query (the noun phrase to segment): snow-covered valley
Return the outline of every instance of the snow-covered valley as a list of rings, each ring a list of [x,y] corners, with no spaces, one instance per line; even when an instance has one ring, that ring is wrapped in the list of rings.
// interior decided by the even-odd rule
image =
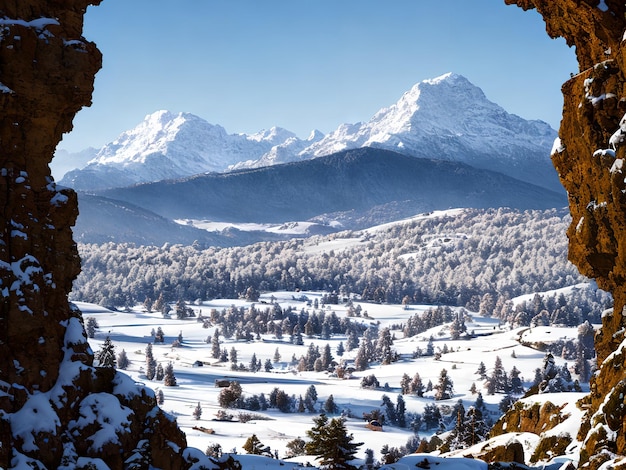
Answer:
[[[425,313],[431,305],[383,305],[356,301],[320,307],[326,313],[345,319],[354,306],[364,313],[349,320],[384,331],[388,327],[393,335],[393,348],[399,359],[388,364],[373,361],[365,371],[353,370],[357,349],[338,354],[339,344],[346,345],[349,337],[339,334],[323,339],[318,335],[304,335],[299,346],[290,337],[261,333],[249,340],[218,337],[221,350],[236,351],[236,370],[231,360],[221,361],[212,356],[216,324],[206,320],[212,316],[212,311],[262,309],[279,305],[282,310],[309,310],[322,302],[323,292],[284,292],[264,293],[256,303],[232,298],[188,304],[195,317],[182,319],[166,318],[159,312],[148,313],[142,305],[126,311],[111,311],[91,304],[77,303],[86,319],[94,318],[99,325],[90,344],[97,355],[106,337],[110,338],[117,354],[124,350],[129,361],[125,371],[134,380],[163,393],[162,409],[171,414],[186,433],[189,444],[203,451],[218,444],[223,453],[247,454],[242,447],[253,433],[270,450],[271,456],[285,460],[290,451],[288,444],[297,438],[305,439],[315,417],[322,411],[333,417],[345,416],[347,430],[361,446],[356,456],[362,465],[366,458],[365,449],[373,449],[375,461],[383,461],[383,446],[400,449],[411,440],[429,439],[437,433],[444,438],[455,425],[454,407],[461,400],[465,409],[475,405],[479,391],[484,402],[484,419],[492,424],[503,414],[498,407],[505,393],[488,394],[487,382],[478,372],[482,362],[487,368],[486,374],[490,377],[499,359],[505,370],[518,369],[525,390],[531,386],[538,368],[542,368],[546,353],[520,344],[520,339],[545,343],[577,335],[576,328],[557,329],[549,327],[512,328],[495,319],[465,311],[466,335],[453,340],[451,324],[447,322],[416,335],[405,337],[401,328],[411,316]],[[253,411],[221,407],[219,381],[238,381],[245,399],[262,394],[268,398],[276,388],[285,392],[293,402],[287,413],[272,407]],[[407,422],[385,423],[382,434],[368,429],[362,414],[378,410],[386,416],[385,395],[394,403],[402,396]],[[421,396],[403,391],[403,374],[412,377],[418,372],[424,385],[438,383],[445,368],[453,384],[452,398],[435,400],[436,390],[425,391]],[[334,363],[348,365],[351,372],[340,378],[328,368],[318,372],[302,370],[301,361],[312,347],[321,350],[329,346]],[[177,386],[165,386],[162,380],[146,378],[146,346],[151,343],[154,359],[164,366],[172,364]],[[442,410],[444,426],[428,429],[423,420],[426,408],[434,404]],[[582,393],[539,394],[535,400],[574,404]],[[298,411],[299,398],[306,397],[312,385],[317,393],[313,411]],[[573,407],[572,419],[555,432],[568,432],[575,438],[580,412]],[[280,468],[285,464],[277,460],[255,457],[254,468]],[[287,459],[288,465],[311,463],[316,466],[315,456],[304,455]],[[527,436],[524,441],[528,458],[533,452],[539,436]],[[374,375],[379,386],[363,388],[362,379]],[[331,394],[336,410],[324,411]],[[154,331],[164,332],[163,342],[155,342]],[[576,446],[570,446],[568,458],[576,459]],[[253,361],[263,364],[258,371],[251,371]],[[435,355],[426,355],[429,339]],[[566,361],[557,357],[556,364],[563,366]],[[193,416],[199,405],[202,415]],[[417,349],[425,352],[416,357]],[[588,386],[581,383],[581,392]]]

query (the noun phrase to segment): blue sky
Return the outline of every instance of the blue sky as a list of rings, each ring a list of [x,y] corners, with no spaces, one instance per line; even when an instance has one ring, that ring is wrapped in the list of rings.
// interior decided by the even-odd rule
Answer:
[[[367,121],[379,108],[392,104],[415,83],[448,72],[460,73],[482,89],[490,100],[527,119],[541,119],[558,128],[562,105],[560,86],[576,68],[574,53],[562,39],[548,39],[543,21],[536,12],[505,5],[501,0],[180,0],[106,0],[99,6],[88,8],[84,36],[97,43],[104,55],[104,68],[98,73],[92,107],[83,109],[75,120],[75,129],[59,146],[72,151],[106,144],[141,121],[144,116],[160,109],[195,113],[210,122],[224,126],[229,133],[242,132],[251,133],[277,125],[289,129],[304,138],[315,128],[327,134],[343,122]]]

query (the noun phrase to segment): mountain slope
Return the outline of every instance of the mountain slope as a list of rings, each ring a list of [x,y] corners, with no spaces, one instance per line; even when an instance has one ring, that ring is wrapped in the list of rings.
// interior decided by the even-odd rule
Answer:
[[[495,172],[477,169],[461,163],[410,157],[383,149],[361,148],[301,162],[220,174],[214,173],[178,180],[165,181],[100,192],[103,196],[130,202],[169,218],[205,219],[238,222],[280,222],[309,219],[324,214],[351,211],[355,217],[378,207],[391,204],[402,206],[410,213],[454,207],[473,207],[478,208],[506,206],[519,209],[560,207],[566,205],[566,199],[562,194],[529,184]],[[379,222],[386,216],[382,213]]]

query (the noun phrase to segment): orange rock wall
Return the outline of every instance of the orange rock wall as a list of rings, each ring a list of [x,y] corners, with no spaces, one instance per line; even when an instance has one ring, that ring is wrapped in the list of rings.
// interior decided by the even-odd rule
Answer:
[[[578,436],[584,441],[580,467],[596,469],[605,461],[621,461],[626,453],[626,407],[623,401],[623,383],[626,379],[622,346],[626,324],[624,309],[626,301],[626,168],[623,164],[626,157],[626,49],[623,44],[626,25],[626,4],[621,0],[504,0],[508,4],[515,4],[525,9],[536,9],[544,18],[547,32],[552,38],[563,37],[575,50],[580,69],[562,87],[564,99],[563,116],[559,132],[560,142],[555,146],[552,159],[561,181],[568,193],[572,222],[567,234],[569,238],[569,258],[584,275],[596,279],[600,287],[612,293],[615,301],[613,313],[604,316],[602,328],[596,338],[599,372],[592,383],[592,391],[588,398],[589,412]],[[551,73],[548,69],[538,73]]]
[[[82,38],[83,16],[88,5],[97,5],[101,0],[11,0],[0,3],[0,290],[2,301],[0,305],[0,468],[78,468],[100,458],[111,468],[148,468],[149,464],[166,469],[190,468],[189,458],[183,456],[187,442],[175,422],[157,407],[153,393],[112,369],[93,367],[93,354],[88,345],[80,312],[71,308],[67,298],[73,281],[80,271],[80,262],[71,230],[78,214],[76,194],[72,190],[56,188],[48,166],[63,133],[71,131],[74,114],[90,104],[95,74],[101,66],[101,56],[95,45]],[[95,437],[107,422],[107,413],[116,407],[124,413],[113,413],[113,420],[123,415],[119,428],[102,446],[95,445]]]

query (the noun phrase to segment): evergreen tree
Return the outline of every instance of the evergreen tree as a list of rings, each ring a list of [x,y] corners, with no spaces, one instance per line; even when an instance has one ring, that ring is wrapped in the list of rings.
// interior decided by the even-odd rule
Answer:
[[[509,382],[509,389],[511,394],[516,395],[521,395],[524,393],[524,389],[522,380],[520,377],[520,372],[514,365],[510,373]]]
[[[406,405],[403,398],[402,394],[399,394],[397,398],[396,408],[395,412],[396,416],[397,425],[402,428],[406,428]]]
[[[152,307],[153,307],[154,311],[162,313],[166,305],[167,305],[164,297],[163,292],[161,292],[154,303]]]
[[[273,362],[276,363],[280,362],[281,358],[281,356],[277,347],[276,349],[273,358]]]
[[[485,380],[487,377],[487,372],[485,364],[481,361],[478,368],[476,372],[476,374],[478,374],[481,380]]]
[[[420,375],[416,372],[412,380],[410,386],[410,392],[420,397],[423,397],[424,391],[424,386],[421,379]]]
[[[88,338],[94,338],[95,336],[96,329],[100,328],[99,327],[97,320],[93,317],[87,317],[86,320],[86,324],[85,328],[88,336]]]
[[[452,398],[453,394],[453,383],[448,374],[445,368],[441,372],[439,378],[438,384],[434,386],[436,392],[434,396],[435,400],[444,400]]]
[[[342,357],[345,351],[344,345],[342,341],[341,340],[336,349],[336,352],[337,356]]]
[[[202,408],[200,404],[200,402],[198,402],[196,407],[194,409],[193,414],[192,414],[195,419],[195,420],[199,420],[202,414]]]
[[[304,402],[305,406],[308,411],[312,413],[316,412],[315,406],[318,398],[318,394],[314,385],[310,385],[307,390],[305,395]]]
[[[257,360],[256,353],[253,352],[250,362],[249,367],[250,372],[257,372]]]
[[[98,353],[96,353],[95,357],[98,361],[100,367],[115,368],[116,366],[116,362],[115,349],[109,336],[107,336]]]
[[[164,343],[164,333],[161,327],[159,326],[156,331],[154,335],[154,342],[157,343]]]
[[[164,402],[164,394],[162,390],[161,389],[157,389],[156,394],[156,400],[158,405],[162,405]]]
[[[212,337],[211,342],[211,346],[212,356],[215,360],[216,359],[220,358],[221,352],[220,344],[219,339],[219,333],[220,335],[219,329],[216,328]]]
[[[237,370],[238,368],[237,355],[237,351],[234,346],[231,348],[229,356],[230,356],[231,368],[231,370]]]
[[[455,427],[450,433],[446,441],[449,446],[450,450],[455,450],[464,447],[464,438],[466,433],[465,420],[465,411],[462,400],[459,400],[455,406],[453,410],[453,415],[455,419]]]
[[[385,408],[385,414],[388,420],[392,424],[397,424],[397,419],[395,406],[386,394],[382,396],[382,404]]]
[[[425,404],[424,410],[422,416],[422,420],[426,429],[428,430],[440,428],[443,425],[441,412],[439,408],[436,404],[432,403]]]
[[[516,401],[516,399],[507,393],[502,399],[499,404],[499,409],[503,414],[509,411],[509,410],[513,405]]]
[[[153,356],[152,348],[152,344],[148,343],[145,350],[146,366],[145,373],[147,380],[153,380],[155,376],[156,370],[156,362]]]
[[[356,370],[361,371],[366,370],[369,366],[369,359],[367,350],[368,348],[365,337],[361,342],[361,343],[357,352],[354,363]]]
[[[329,470],[357,470],[354,466],[349,463],[353,459],[362,443],[354,443],[352,434],[348,435],[343,418],[334,418],[329,421],[327,417],[323,414],[314,420],[315,425],[312,429],[307,431],[307,436],[311,439],[305,446],[306,453],[309,455],[315,455],[319,457],[320,464],[325,468]]]
[[[158,363],[157,367],[156,368],[155,375],[154,379],[159,381],[164,379],[165,372],[161,363]]]
[[[392,348],[393,342],[389,328],[385,327],[380,331],[377,343],[376,344],[376,355],[377,357],[383,365],[391,364],[395,358],[395,354]]]
[[[411,390],[411,379],[407,373],[404,373],[401,379],[400,383],[401,393],[404,394],[409,394]]]
[[[507,392],[508,388],[508,380],[501,360],[499,356],[496,356],[494,367],[492,373],[490,377],[490,383],[492,384],[492,388],[494,392]]]
[[[330,394],[325,402],[323,407],[325,412],[328,414],[334,414],[338,412],[338,408],[334,401],[334,398],[332,394]]]
[[[354,349],[359,347],[359,338],[357,332],[353,329],[351,329],[348,334],[347,342],[346,345],[346,349],[348,352],[353,350]]]
[[[272,362],[269,358],[265,360],[264,367],[265,372],[270,372],[273,368]]]
[[[333,357],[331,351],[330,344],[326,343],[321,356],[322,368],[325,370],[329,368],[333,360]]]
[[[165,370],[164,379],[163,377],[163,382],[165,386],[175,386],[177,385],[173,367],[173,366],[171,362],[166,366]]]
[[[124,370],[129,366],[130,362],[126,353],[124,349],[122,349],[122,351],[118,354],[117,359],[117,367],[120,369]]]

